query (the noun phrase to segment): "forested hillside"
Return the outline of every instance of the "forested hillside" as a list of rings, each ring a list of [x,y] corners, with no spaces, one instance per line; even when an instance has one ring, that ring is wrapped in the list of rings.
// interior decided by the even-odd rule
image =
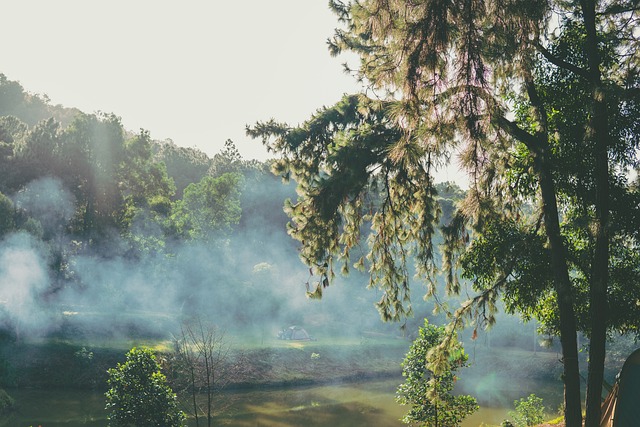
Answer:
[[[366,290],[366,278],[356,272],[342,281],[344,288],[331,293],[323,304],[305,298],[310,278],[306,268],[300,263],[295,242],[287,236],[284,200],[295,197],[294,184],[285,185],[270,172],[270,163],[242,159],[231,140],[212,159],[197,149],[181,147],[171,141],[154,141],[150,132],[125,130],[117,114],[99,112],[91,114],[51,104],[47,97],[31,94],[19,84],[0,76],[0,219],[0,276],[0,312],[5,333],[15,338],[71,332],[78,337],[88,333],[109,336],[137,334],[166,334],[178,318],[205,313],[222,326],[272,336],[279,327],[294,323],[311,323],[329,330],[362,329],[365,325],[397,331],[397,326],[383,326],[373,307],[380,294]]]

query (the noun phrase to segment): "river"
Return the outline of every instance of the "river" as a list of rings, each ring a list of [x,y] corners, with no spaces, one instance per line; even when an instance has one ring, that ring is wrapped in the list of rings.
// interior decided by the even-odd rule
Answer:
[[[316,386],[230,392],[227,396],[231,404],[223,416],[216,419],[216,425],[263,427],[314,426],[348,427],[359,426],[400,427],[404,425],[400,420],[406,409],[395,402],[394,397],[397,380],[378,380],[359,383],[351,383]],[[17,401],[18,408],[16,412],[0,421],[0,427],[58,427],[107,426],[103,394],[98,392],[88,392],[64,390],[8,390]],[[462,427],[476,427],[482,424],[497,425],[506,418],[513,406],[496,408],[484,407],[463,423]]]

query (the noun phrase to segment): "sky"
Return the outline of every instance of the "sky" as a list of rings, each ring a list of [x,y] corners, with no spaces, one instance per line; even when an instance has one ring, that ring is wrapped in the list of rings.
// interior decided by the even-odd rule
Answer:
[[[304,121],[319,108],[334,104],[344,94],[359,91],[360,87],[352,76],[344,73],[342,63],[358,64],[355,56],[330,57],[326,42],[340,23],[328,7],[328,0],[108,0],[2,0],[0,71],[9,79],[19,81],[27,92],[47,95],[53,104],[77,108],[88,113],[102,111],[119,115],[125,128],[132,131],[147,129],[155,140],[171,139],[179,146],[199,148],[211,157],[219,152],[227,139],[232,139],[244,158],[264,160],[270,156],[260,142],[245,136],[245,127],[271,118],[294,125]],[[445,172],[441,179],[450,179]]]

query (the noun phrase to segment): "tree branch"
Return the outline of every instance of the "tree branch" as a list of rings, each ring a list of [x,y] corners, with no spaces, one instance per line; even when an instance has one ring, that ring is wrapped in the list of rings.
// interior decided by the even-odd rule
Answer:
[[[548,61],[557,66],[572,72],[575,74],[588,80],[589,78],[589,73],[585,70],[575,65],[561,59],[552,54],[552,53],[538,42],[534,42],[534,45],[536,48]]]
[[[502,116],[496,116],[493,120],[499,127],[510,135],[514,138],[523,143],[530,149],[533,151],[539,149],[537,140],[534,135],[532,135],[518,126],[515,122],[509,120]]]

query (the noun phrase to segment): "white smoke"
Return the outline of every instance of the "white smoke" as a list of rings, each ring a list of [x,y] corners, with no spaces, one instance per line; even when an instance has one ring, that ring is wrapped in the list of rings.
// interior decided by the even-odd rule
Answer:
[[[38,220],[43,228],[44,234],[62,233],[61,228],[72,219],[75,212],[75,204],[73,195],[64,187],[60,180],[53,178],[43,178],[32,182],[14,196],[14,202],[17,209],[20,210],[28,211],[30,216]]]
[[[10,326],[15,328],[16,333],[29,332],[45,332],[50,326],[46,312],[41,303],[43,294],[49,287],[49,279],[45,252],[40,244],[30,234],[22,232],[8,236],[2,243],[0,250],[0,301],[5,323],[11,321]]]

